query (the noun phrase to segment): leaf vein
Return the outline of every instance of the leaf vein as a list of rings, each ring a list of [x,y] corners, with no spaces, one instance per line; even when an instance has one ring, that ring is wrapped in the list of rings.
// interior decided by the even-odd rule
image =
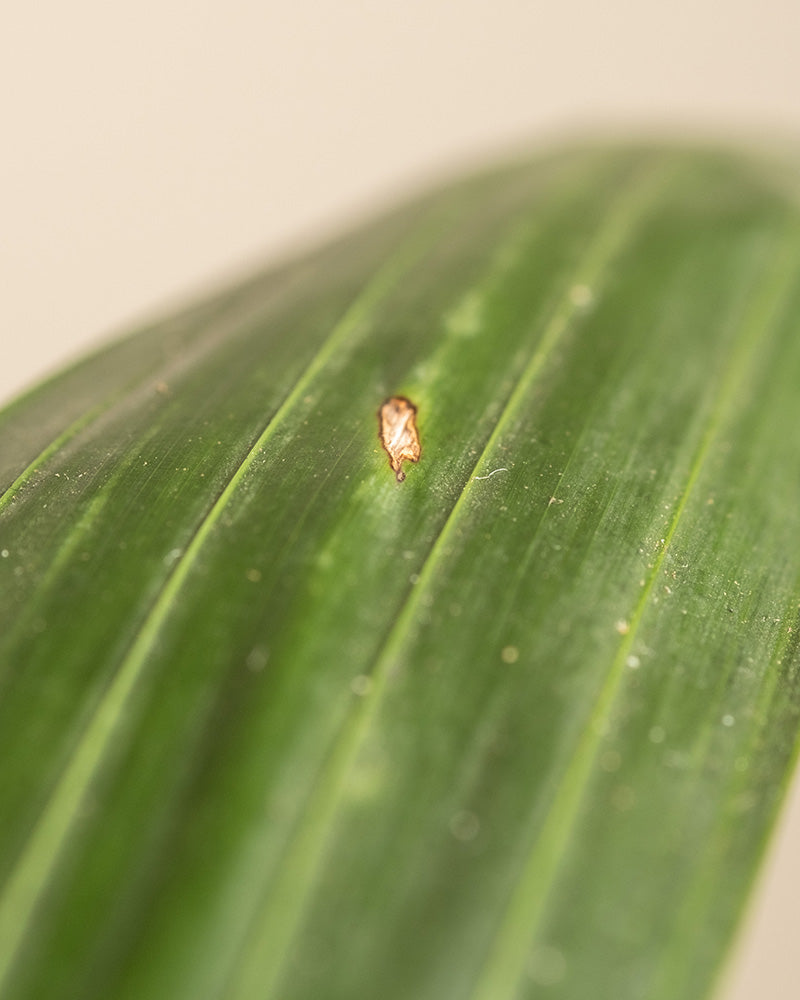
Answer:
[[[275,434],[288,411],[301,400],[309,384],[352,331],[399,280],[438,232],[436,214],[415,236],[403,243],[353,301],[244,457],[221,493],[214,501],[154,601],[113,678],[86,725],[62,773],[47,800],[23,850],[0,893],[0,995],[3,991],[39,901],[61,860],[68,840],[80,821],[82,806],[102,767],[145,670],[148,657],[169,614],[174,598],[182,587],[214,527],[267,440]]]
[[[519,980],[523,974],[529,948],[546,907],[549,894],[566,851],[570,832],[579,814],[600,748],[605,721],[620,690],[626,661],[640,627],[669,548],[720,427],[732,407],[758,345],[758,337],[773,324],[792,287],[798,253],[798,233],[793,230],[779,252],[777,266],[770,270],[771,277],[746,316],[729,364],[719,384],[718,394],[692,459],[686,482],[659,551],[628,621],[630,627],[621,641],[545,819],[509,901],[497,935],[471,1000],[493,1000],[513,996]]]
[[[225,996],[242,1000],[251,995],[270,996],[279,982],[292,940],[299,927],[324,850],[331,819],[342,796],[348,774],[384,692],[388,668],[402,642],[426,582],[430,578],[464,506],[477,470],[491,453],[569,327],[570,322],[580,310],[580,301],[569,294],[574,285],[596,287],[604,276],[609,263],[621,251],[648,206],[674,172],[674,163],[647,164],[595,236],[551,317],[531,357],[505,403],[489,439],[466,477],[464,487],[419,571],[418,584],[406,597],[374,663],[372,690],[348,717],[316,782],[301,825],[283,863],[280,876],[262,910],[261,919],[253,930],[235,982]],[[274,955],[273,965],[268,969],[265,956]]]

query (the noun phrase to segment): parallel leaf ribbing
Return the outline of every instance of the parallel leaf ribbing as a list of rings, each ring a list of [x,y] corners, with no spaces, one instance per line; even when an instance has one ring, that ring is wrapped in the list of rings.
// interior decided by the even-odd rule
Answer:
[[[403,248],[371,281],[341,320],[239,466],[197,530],[190,544],[178,560],[109,688],[98,705],[73,753],[70,763],[54,789],[21,857],[0,895],[0,994],[34,914],[37,903],[81,814],[82,805],[126,716],[129,702],[146,668],[148,656],[179,592],[205,542],[218,522],[230,499],[269,438],[279,428],[282,416],[303,394],[316,373],[323,370],[328,359],[369,312],[370,308],[401,275],[431,237],[427,228]],[[70,437],[93,418],[93,412],[67,432]],[[58,441],[45,454],[55,451]]]
[[[797,752],[796,485],[800,225],[791,192],[777,189],[774,174],[716,151],[593,148],[568,152],[468,181],[101,354],[39,389],[0,417],[12,443],[1,464],[13,484],[0,499],[0,584],[9,590],[0,619],[0,880],[0,999],[12,1000],[154,996],[154,1000],[314,1000],[516,1000],[537,995],[702,1000],[717,967]],[[417,408],[423,458],[398,485],[377,440],[376,412],[388,395],[407,395]]]
[[[507,401],[481,454],[477,458],[460,495],[419,573],[419,583],[400,611],[372,671],[373,687],[362,705],[355,707],[317,780],[315,792],[306,809],[305,817],[284,863],[278,885],[273,887],[252,934],[231,995],[239,1000],[253,995],[257,987],[274,992],[278,986],[286,953],[303,912],[325,844],[327,832],[360,745],[379,704],[386,680],[387,670],[403,642],[428,578],[432,575],[449,536],[455,529],[474,476],[513,418],[514,414],[561,338],[568,332],[570,322],[581,309],[571,292],[575,286],[592,288],[596,294],[602,295],[602,280],[610,263],[633,234],[637,223],[674,172],[674,165],[654,167],[648,164],[612,211],[564,289],[555,312],[539,338],[535,350]]]

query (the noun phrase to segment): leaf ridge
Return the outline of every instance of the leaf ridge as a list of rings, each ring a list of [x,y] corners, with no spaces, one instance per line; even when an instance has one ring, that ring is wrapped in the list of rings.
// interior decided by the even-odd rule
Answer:
[[[171,603],[189,575],[199,553],[245,475],[256,460],[265,442],[275,433],[286,413],[301,399],[309,383],[327,363],[340,344],[402,276],[439,230],[437,214],[412,238],[404,242],[362,290],[342,316],[213,503],[156,598],[110,684],[87,723],[66,766],[50,795],[0,895],[0,995],[2,995],[37,905],[62,856],[64,848],[80,818],[82,804],[105,759],[115,733],[124,720],[125,711],[143,673],[148,656],[169,613]]]
[[[175,374],[190,366],[202,354],[211,349],[221,336],[231,329],[231,322],[237,327],[246,325],[253,308],[246,300],[241,306],[224,304],[217,309],[206,307],[214,320],[220,321],[220,325],[215,325],[175,361],[164,364],[157,362],[110,392],[105,397],[74,420],[30,461],[0,496],[0,513],[11,503],[18,492],[41,467],[67,443],[79,435],[83,430],[112,409],[119,400],[128,401],[131,393],[135,393],[157,378],[162,381],[174,378]],[[103,348],[76,365],[77,369],[82,363],[89,364],[96,357],[102,356]],[[277,293],[271,288],[267,292],[268,301]],[[258,308],[264,309],[260,299]],[[234,315],[228,316],[231,309]]]
[[[663,542],[628,621],[629,629],[622,639],[541,829],[532,847],[521,876],[517,881],[496,937],[471,1000],[494,1000],[513,996],[524,970],[529,948],[546,906],[547,899],[566,849],[568,834],[578,814],[602,742],[603,724],[620,689],[626,660],[637,634],[671,543],[718,432],[732,406],[758,345],[758,335],[773,325],[792,288],[796,273],[798,234],[794,229],[780,248],[773,276],[746,316],[731,360],[721,380],[718,395],[692,460],[684,489],[675,508]]]
[[[251,933],[244,960],[233,986],[225,995],[242,1000],[254,995],[270,996],[279,982],[292,938],[299,926],[316,870],[324,851],[326,831],[342,793],[350,769],[385,689],[387,668],[401,642],[427,579],[431,577],[440,555],[466,501],[475,472],[500,439],[503,432],[581,307],[566,290],[535,349],[505,404],[491,433],[446,521],[419,570],[417,586],[407,596],[374,664],[372,689],[346,721],[319,776],[301,826],[257,927]],[[605,269],[622,247],[651,202],[674,173],[673,161],[648,164],[600,229],[570,282],[570,288],[576,284],[595,285],[604,275]],[[268,972],[262,960],[271,952],[276,958]],[[290,884],[295,877],[301,883],[299,893]]]
[[[92,408],[75,420],[30,461],[22,471],[0,496],[0,514],[13,499],[19,490],[31,477],[37,470],[43,466],[52,455],[94,421],[112,401],[106,400]]]

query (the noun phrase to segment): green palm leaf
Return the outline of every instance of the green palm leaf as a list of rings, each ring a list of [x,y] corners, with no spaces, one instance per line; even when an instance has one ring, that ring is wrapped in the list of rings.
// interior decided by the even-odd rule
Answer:
[[[111,346],[18,401],[1,415],[0,576],[0,998],[375,998],[693,998],[707,995],[746,894],[797,749],[800,571],[797,558],[800,413],[800,214],[776,169],[719,152],[601,149],[568,151],[466,181],[405,208],[352,236]],[[377,409],[393,394],[416,405],[423,457],[398,484],[378,440]]]

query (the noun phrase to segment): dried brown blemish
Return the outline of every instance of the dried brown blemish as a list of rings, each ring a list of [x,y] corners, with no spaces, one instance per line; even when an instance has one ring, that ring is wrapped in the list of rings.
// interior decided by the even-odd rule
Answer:
[[[406,479],[402,467],[404,461],[418,462],[421,450],[416,422],[417,409],[406,397],[396,396],[388,399],[383,403],[378,413],[380,426],[379,437],[382,445],[389,456],[391,468],[395,473],[398,483]]]

